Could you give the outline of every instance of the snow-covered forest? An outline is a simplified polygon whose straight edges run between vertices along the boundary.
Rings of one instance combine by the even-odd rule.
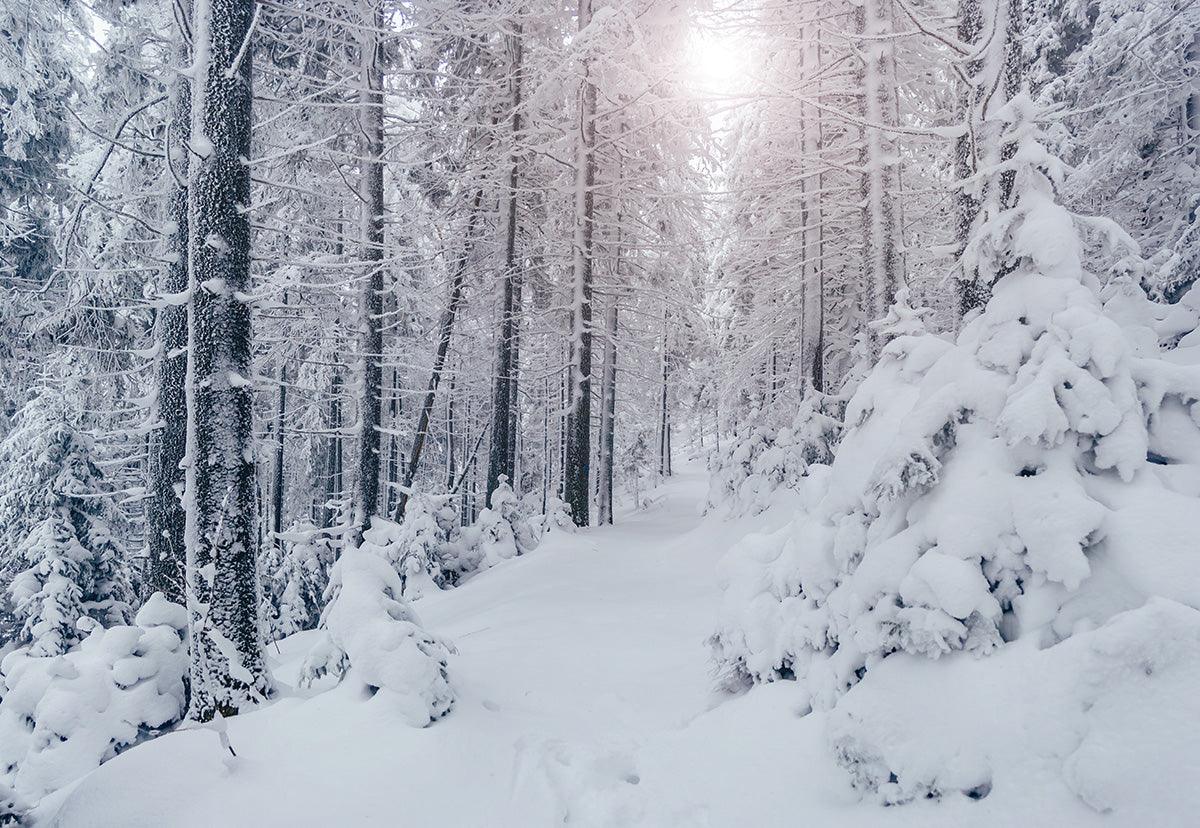
[[[91,826],[1185,826],[1200,814],[1200,141],[1200,2],[1176,0],[0,0],[0,826]]]

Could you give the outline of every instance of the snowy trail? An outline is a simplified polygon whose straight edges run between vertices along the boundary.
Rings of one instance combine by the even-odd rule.
[[[503,563],[454,590],[428,595],[415,605],[428,629],[456,643],[451,676],[459,695],[451,715],[426,729],[410,729],[380,695],[366,700],[346,685],[315,695],[291,691],[312,634],[294,636],[270,654],[284,699],[228,722],[228,736],[238,758],[230,758],[211,729],[177,732],[132,749],[41,806],[47,824],[70,826],[272,826],[395,825],[408,826],[699,826],[788,825],[800,818],[813,825],[913,825],[1010,824],[982,803],[891,809],[860,803],[828,753],[820,715],[798,717],[791,687],[773,684],[732,700],[713,693],[705,642],[717,609],[716,562],[748,529],[769,530],[788,518],[786,506],[748,520],[728,522],[699,516],[707,481],[700,468],[690,467],[655,492],[653,506],[619,516],[618,525],[552,538],[532,554]]]

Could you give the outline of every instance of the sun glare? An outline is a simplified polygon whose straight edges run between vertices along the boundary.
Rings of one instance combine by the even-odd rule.
[[[698,92],[715,95],[729,95],[740,87],[744,74],[744,44],[732,35],[709,29],[697,29],[691,34],[687,53],[691,76]]]

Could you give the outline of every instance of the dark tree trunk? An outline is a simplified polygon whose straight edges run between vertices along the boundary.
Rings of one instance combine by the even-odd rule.
[[[323,527],[332,527],[339,516],[339,504],[344,494],[343,481],[343,438],[342,431],[343,425],[341,397],[342,389],[341,374],[335,373],[331,381],[329,417],[328,472],[325,479],[326,487],[324,505]]]
[[[566,437],[564,476],[564,494],[576,526],[590,525],[589,483],[591,456],[590,440],[591,434],[592,307],[596,116],[597,89],[591,75],[590,60],[585,60],[580,114],[581,134],[579,139],[576,178],[576,217],[574,261],[574,299],[572,306]],[[578,24],[581,31],[590,24],[592,16],[592,0],[579,0]]]
[[[196,68],[191,145],[201,154],[193,160],[189,185],[189,243],[192,293],[189,312],[187,496],[188,584],[191,635],[190,698],[189,718],[202,721],[235,714],[266,692],[268,684],[259,637],[257,564],[259,514],[254,456],[251,319],[249,305],[241,298],[252,293],[250,281],[250,171],[243,159],[251,157],[252,104],[250,31],[254,0],[209,0],[205,14],[195,14],[195,52],[205,58]]]
[[[187,442],[187,412],[186,389],[188,326],[186,305],[181,301],[189,287],[188,255],[188,142],[191,131],[191,105],[190,82],[184,74],[176,73],[172,87],[166,152],[173,183],[167,210],[170,233],[166,240],[167,262],[159,288],[165,300],[156,315],[155,335],[158,352],[156,368],[157,384],[154,413],[156,430],[151,443],[147,469],[149,497],[146,506],[146,530],[149,559],[149,592],[161,591],[168,600],[185,605],[186,516],[181,497],[184,485],[183,461]],[[181,30],[176,55],[180,68],[192,62]],[[190,2],[179,3],[180,29],[190,26]]]
[[[486,495],[489,501],[502,476],[514,483],[514,390],[516,379],[516,331],[518,323],[516,293],[519,265],[517,252],[519,167],[518,146],[521,129],[521,105],[522,31],[518,21],[509,40],[511,52],[510,81],[512,106],[511,135],[512,145],[509,158],[508,190],[505,203],[505,262],[498,286],[499,304],[499,328],[497,336],[491,434]]]
[[[606,330],[605,352],[603,361],[600,442],[598,517],[601,524],[613,524],[613,498],[616,396],[616,354],[618,327],[618,298],[614,295],[606,312]],[[621,253],[618,245],[617,260],[618,274]]]
[[[391,374],[391,393],[389,401],[389,444],[387,470],[387,486],[385,494],[385,514],[390,517],[394,515],[394,510],[397,499],[396,485],[399,481],[400,460],[398,428],[400,414],[402,413],[401,390],[399,386],[399,373],[397,368],[393,368]]]
[[[455,438],[456,431],[454,406],[455,398],[455,375],[451,374],[450,382],[447,397],[446,414],[447,468],[447,491],[451,491],[455,484],[456,475]]]
[[[364,157],[361,190],[363,221],[363,258],[367,271],[360,312],[362,367],[363,372],[359,398],[361,427],[357,475],[358,503],[355,524],[347,543],[357,547],[372,518],[379,513],[380,449],[380,429],[382,413],[382,383],[384,260],[384,108],[382,65],[379,32],[385,24],[383,12],[377,7],[372,16],[375,29],[363,35],[361,51],[362,77],[360,126],[364,137],[363,150]]]
[[[275,423],[275,448],[274,477],[272,492],[272,528],[276,537],[274,542],[278,543],[278,536],[283,530],[283,521],[285,498],[285,421],[287,405],[287,388],[288,376],[286,364],[281,364],[279,370],[279,385]]]
[[[481,188],[475,194],[461,254],[454,268],[447,305],[439,321],[438,344],[429,382],[419,415],[414,441],[404,482],[405,488],[411,488],[417,472],[423,448],[427,435],[437,390],[445,363],[453,331],[454,322],[462,296],[476,226],[482,203],[483,193]],[[408,498],[407,492],[401,491],[397,512],[398,519],[403,517]]]
[[[956,139],[954,157],[955,176],[961,182],[974,175],[977,164],[977,111],[981,90],[975,89],[970,81],[978,76],[982,63],[978,61],[970,61],[963,66],[965,81],[961,83],[959,94],[960,117],[968,128],[966,133]],[[959,0],[957,16],[957,37],[959,42],[973,46],[978,43],[983,27],[981,0]],[[956,210],[955,220],[956,236],[960,254],[965,247],[980,207],[979,200],[971,193],[961,187],[957,192],[955,204]],[[989,286],[980,282],[974,272],[964,273],[960,282],[959,306],[962,316],[986,304],[990,294]]]

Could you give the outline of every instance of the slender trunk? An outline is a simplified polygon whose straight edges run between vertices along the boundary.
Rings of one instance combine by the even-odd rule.
[[[324,527],[332,527],[339,516],[339,504],[343,496],[342,472],[343,468],[343,440],[342,431],[343,425],[341,401],[342,378],[340,374],[335,373],[331,381],[331,395],[329,411],[329,423],[330,435],[328,453],[328,474],[326,478],[325,517],[323,523]]]
[[[272,493],[272,529],[278,543],[278,536],[283,530],[283,520],[285,497],[285,420],[287,404],[287,388],[288,376],[286,364],[281,363],[278,374],[279,384],[275,422],[275,451]],[[284,302],[286,305],[286,293]]]
[[[602,379],[602,401],[600,431],[599,494],[598,500],[599,522],[605,524],[613,524],[613,499],[616,393],[616,342],[618,331],[618,298],[614,294],[606,311],[605,327],[606,337]],[[619,273],[621,252],[618,245],[616,264]]]
[[[362,75],[360,126],[364,140],[363,176],[361,181],[363,258],[367,271],[360,313],[362,368],[361,386],[359,390],[360,427],[357,489],[359,498],[353,529],[348,539],[350,545],[359,545],[363,533],[379,510],[380,450],[380,430],[382,411],[383,294],[384,288],[384,107],[382,61],[379,32],[385,24],[382,8],[376,5],[370,16],[375,28],[364,34],[361,47]]]
[[[509,43],[511,61],[509,74],[512,107],[508,186],[505,202],[505,263],[498,285],[499,303],[499,330],[497,335],[491,435],[486,492],[488,503],[502,476],[512,482],[514,475],[513,386],[515,382],[514,342],[516,337],[517,311],[515,300],[515,288],[519,267],[517,252],[519,164],[518,147],[521,130],[521,104],[522,32],[520,23],[516,22]]]
[[[548,502],[548,495],[552,473],[552,463],[550,451],[549,426],[550,393],[549,388],[549,379],[547,375],[543,380],[543,459],[542,482],[542,514],[546,513]]]
[[[454,322],[462,296],[476,225],[482,204],[483,192],[481,188],[475,194],[461,254],[455,264],[447,306],[439,321],[438,344],[429,382],[419,415],[418,422],[404,483],[406,489],[411,488],[417,471],[428,430],[433,407],[452,336]],[[397,513],[397,520],[403,517],[409,495],[403,490],[400,495]]]
[[[590,524],[589,504],[592,334],[591,329],[592,306],[595,160],[597,90],[591,75],[591,57],[583,56],[583,79],[580,97],[580,134],[578,142],[576,170],[576,207],[574,253],[574,295],[571,312],[566,453],[564,475],[565,500],[570,505],[574,521],[579,527]],[[581,31],[591,23],[593,0],[578,0],[578,26]]]
[[[450,382],[447,397],[446,414],[447,468],[447,491],[451,491],[454,486],[456,475],[455,440],[455,426],[454,405],[456,376],[452,373],[450,377]]]
[[[807,102],[802,108],[802,135],[803,155],[816,170],[811,195],[804,200],[803,215],[803,254],[804,266],[802,333],[802,352],[805,363],[802,367],[802,375],[815,390],[823,391],[825,383],[824,359],[825,343],[824,336],[825,312],[824,265],[822,243],[824,211],[822,203],[824,182],[819,160],[823,150],[821,113],[816,105]],[[805,75],[816,87],[813,94],[821,96],[819,28],[814,24],[806,34],[803,55]]]
[[[243,159],[251,157],[252,96],[250,39],[254,0],[210,0],[195,16],[196,87],[193,103],[192,148],[203,137],[199,158],[193,160],[189,185],[189,244],[190,274],[187,457],[187,578],[191,639],[191,693],[189,718],[201,721],[233,715],[267,691],[268,685],[259,634],[257,561],[259,545],[254,455],[251,310],[243,297],[253,293],[250,282],[250,169]]]
[[[865,269],[868,281],[869,312],[872,320],[883,318],[893,302],[896,289],[901,279],[897,250],[900,245],[896,195],[897,143],[894,133],[885,128],[896,124],[895,98],[896,72],[894,42],[888,38],[895,32],[893,0],[866,0],[857,12],[864,40],[860,46],[863,61],[862,76],[862,116],[866,124],[863,131],[863,192]]]
[[[167,209],[170,232],[166,241],[166,262],[159,291],[166,299],[156,314],[155,336],[158,349],[156,369],[157,381],[154,415],[156,430],[151,443],[147,469],[149,497],[146,507],[146,532],[149,555],[149,592],[161,591],[169,601],[185,604],[185,541],[186,515],[181,499],[184,483],[183,463],[187,440],[187,413],[186,390],[188,325],[186,306],[179,301],[189,288],[188,267],[188,145],[191,129],[191,96],[189,79],[180,71],[172,83],[166,154],[174,182]],[[185,31],[191,24],[190,2],[179,3],[177,62],[181,68],[191,62]]]
[[[461,493],[460,512],[460,523],[465,526],[472,522],[469,516],[470,502],[470,495],[467,487],[463,486]],[[469,443],[471,439],[471,401],[468,396],[466,403],[466,407],[464,419],[464,443]],[[465,460],[460,483],[464,480],[471,468],[473,457]]]
[[[977,112],[982,90],[972,85],[972,80],[979,77],[982,64],[979,60],[964,64],[958,97],[961,118],[968,131],[955,140],[954,165],[956,179],[961,183],[973,176],[977,168],[977,151],[978,127]],[[955,200],[955,233],[960,255],[965,248],[973,225],[980,208],[979,200],[974,192],[960,183]],[[957,37],[960,42],[974,47],[981,37],[983,26],[981,0],[959,0],[957,15]],[[960,282],[959,309],[963,316],[987,303],[990,292],[989,286],[979,281],[976,272],[963,272]]]
[[[398,477],[400,464],[398,428],[400,414],[402,409],[399,382],[399,373],[397,368],[393,368],[391,374],[391,395],[389,401],[389,424],[387,476],[387,485],[385,495],[385,514],[390,517],[394,514],[394,509],[396,501],[396,485],[399,481]]]
[[[669,375],[667,315],[664,307],[663,318],[663,328],[661,362],[661,396],[659,446],[659,473],[661,477],[669,476],[670,472],[669,463],[669,428],[668,405],[668,385]]]
[[[519,397],[521,338],[521,321],[523,310],[523,276],[518,270],[513,277],[513,297],[514,319],[512,330],[511,355],[511,371],[509,385],[509,455],[511,463],[510,479],[515,491],[519,494],[523,491],[520,486],[521,466],[521,410]]]

